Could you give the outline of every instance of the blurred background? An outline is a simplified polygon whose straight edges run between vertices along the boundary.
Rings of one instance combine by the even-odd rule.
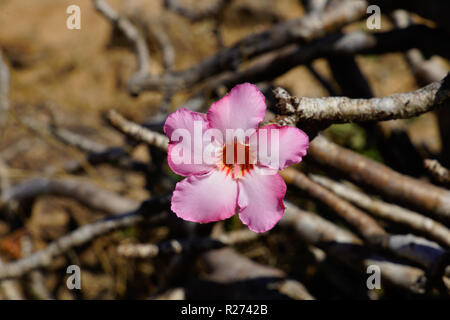
[[[184,90],[146,90],[136,95],[130,94],[128,84],[137,67],[136,54],[132,43],[94,7],[94,1],[84,0],[0,0],[0,46],[3,60],[10,72],[9,109],[1,114],[0,159],[1,192],[0,215],[0,263],[6,264],[38,252],[74,230],[122,211],[120,207],[113,213],[62,192],[47,189],[47,181],[75,181],[95,186],[93,191],[85,186],[86,198],[96,194],[96,188],[108,191],[120,198],[127,210],[147,199],[172,192],[174,183],[182,178],[173,174],[167,166],[164,153],[137,142],[111,127],[106,116],[108,110],[114,109],[125,118],[158,131],[167,113],[185,105],[199,92],[204,95],[198,109],[203,111],[232,88],[222,84],[204,91],[209,79]],[[223,256],[205,255],[205,249],[195,247],[184,254],[170,253],[141,258],[131,257],[118,251],[118,246],[126,244],[156,244],[173,239],[185,239],[239,231],[245,228],[236,216],[217,224],[195,225],[176,220],[129,225],[65,249],[37,267],[2,281],[2,298],[42,299],[252,298],[383,299],[398,298],[443,297],[442,291],[413,291],[389,281],[378,290],[369,290],[366,285],[367,274],[363,268],[356,271],[327,253],[328,247],[306,241],[293,230],[279,226],[265,234],[231,242],[232,251]],[[315,10],[308,1],[290,0],[251,0],[225,1],[225,5],[198,19],[190,19],[160,0],[107,0],[110,7],[136,27],[145,40],[150,55],[149,74],[156,75],[186,69],[247,37],[289,20],[305,16]],[[414,72],[405,50],[401,52],[365,53],[347,57],[322,57],[292,66],[285,72],[257,83],[266,95],[269,108],[275,104],[270,91],[276,87],[283,87],[295,96],[320,97],[345,95],[354,98],[384,97],[396,93],[413,91],[427,84]],[[439,158],[444,148],[436,112],[429,112],[416,118],[359,125],[352,123],[332,125],[324,132],[325,136],[339,145],[422,181],[433,181],[424,168],[423,159]],[[289,186],[286,199],[295,206],[326,219],[343,230],[354,232],[351,227],[330,209],[298,188]],[[367,30],[366,15],[333,33],[365,32],[387,32],[398,27],[391,11],[385,13],[381,5],[381,30]],[[212,10],[219,0],[178,0],[179,5],[197,13]],[[21,197],[5,196],[7,190],[38,178],[40,186],[34,194]],[[68,30],[66,8],[74,4],[81,8],[81,30]],[[73,291],[67,287],[68,265],[80,265],[82,289]],[[217,266],[224,259],[243,259],[243,267],[227,278]],[[380,219],[379,224],[391,234],[406,234],[412,232],[407,226]],[[426,53],[425,58],[445,75],[450,66],[446,58]],[[436,23],[415,13],[407,13],[411,22],[433,29],[439,27]],[[323,168],[307,161],[297,168],[309,173],[324,174]],[[95,152],[107,150],[120,152],[104,161],[92,161]],[[350,71],[346,66],[355,64],[363,83],[346,81]],[[258,279],[247,282],[246,278],[232,279],[240,273],[251,275],[260,273],[264,279],[262,288]],[[272,277],[293,280],[266,289]],[[229,74],[250,67],[254,60],[244,60]],[[400,263],[420,269],[420,264],[399,259]],[[120,164],[124,153],[133,164]]]

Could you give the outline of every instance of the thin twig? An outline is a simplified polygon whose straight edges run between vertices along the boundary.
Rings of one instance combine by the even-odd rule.
[[[155,244],[120,244],[117,250],[119,254],[129,258],[153,258],[160,255],[179,254],[190,252],[198,252],[216,249],[229,245],[250,241],[257,238],[258,234],[247,229],[243,229],[227,233],[223,233],[215,237],[192,238],[180,240],[170,240]]]
[[[439,63],[434,59],[426,59],[423,54],[424,50],[421,46],[405,52],[405,57],[419,85],[425,85],[442,79],[450,68],[443,63]],[[441,138],[443,147],[450,145],[450,113],[449,108],[438,108],[436,112]],[[408,28],[412,23],[409,13],[403,10],[397,10],[392,13],[392,19],[397,27],[401,29]],[[450,165],[450,150],[443,148],[442,153],[442,157],[446,164],[446,165]]]
[[[444,67],[439,65],[433,60],[426,60],[419,47],[408,50],[405,54],[406,59],[414,75],[418,81],[420,85],[425,85],[434,82],[438,81],[444,77],[448,71]],[[404,30],[412,25],[411,17],[407,11],[401,10],[395,10],[391,16],[393,21],[397,27]]]
[[[167,255],[180,254],[190,252],[200,252],[224,247],[226,244],[215,239],[209,238],[191,238],[193,239],[177,240],[175,239],[166,241],[156,244],[122,244],[116,249],[119,254],[128,258],[152,258],[163,255]]]
[[[40,270],[35,270],[30,272],[27,276],[29,281],[29,287],[32,294],[35,298],[42,300],[48,300],[53,299],[51,295],[45,284],[45,280],[43,275]],[[33,251],[33,244],[30,236],[24,235],[21,239],[21,243],[22,257],[25,257],[31,255]]]
[[[436,160],[429,159],[425,159],[424,161],[424,165],[425,167],[435,180],[439,182],[439,183],[448,187],[450,187],[450,170],[444,167]]]
[[[52,126],[51,131],[55,137],[59,139],[59,140],[84,152],[91,153],[104,153],[108,148],[104,145],[64,128],[61,128]]]
[[[36,178],[21,183],[8,189],[1,195],[0,202],[0,208],[5,205],[11,202],[20,202],[32,199],[42,195],[55,195],[67,197],[74,199],[83,204],[95,210],[103,211],[115,215],[134,210],[139,206],[138,202],[124,197],[105,189],[99,187],[86,181],[65,179]]]
[[[8,300],[20,300],[24,299],[23,293],[22,292],[18,281],[13,279],[8,279],[4,280],[0,280],[0,293],[2,294],[2,298]],[[0,270],[5,264],[0,257]]]
[[[96,10],[102,14],[105,18],[109,20],[112,25],[116,27],[133,43],[134,47],[137,57],[137,70],[128,82],[132,83],[142,76],[149,72],[150,60],[150,54],[146,42],[144,38],[136,27],[126,18],[121,16],[104,0],[93,0]]]
[[[110,124],[121,132],[134,139],[148,144],[148,145],[157,147],[164,151],[168,151],[168,145],[169,141],[166,136],[157,132],[152,131],[133,122],[126,119],[114,110],[110,110],[107,114],[107,118]]]
[[[214,3],[208,7],[202,10],[192,9],[186,6],[183,6],[179,4],[178,0],[164,0],[164,6],[169,10],[173,11],[182,16],[188,18],[192,22],[197,22],[202,20],[207,19],[213,18],[219,14],[228,3],[233,0],[218,0]]]

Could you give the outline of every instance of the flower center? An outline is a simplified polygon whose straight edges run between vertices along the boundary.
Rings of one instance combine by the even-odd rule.
[[[250,152],[250,146],[236,142],[224,145],[222,152],[222,170],[226,170],[227,174],[231,174],[232,178],[235,179],[243,177],[247,173],[254,167],[254,159]]]

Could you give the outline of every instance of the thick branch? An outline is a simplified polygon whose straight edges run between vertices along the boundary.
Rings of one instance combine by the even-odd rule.
[[[320,123],[324,124],[354,122],[361,122],[411,118],[432,110],[440,106],[450,103],[450,74],[445,79],[439,82],[434,83],[415,91],[407,93],[395,94],[387,97],[367,99],[352,99],[344,97],[311,98],[301,97],[296,97],[289,95],[286,90],[279,88],[275,89],[274,93],[278,101],[277,108],[280,114],[288,115],[292,123],[296,123],[300,126],[305,123],[311,125]]]

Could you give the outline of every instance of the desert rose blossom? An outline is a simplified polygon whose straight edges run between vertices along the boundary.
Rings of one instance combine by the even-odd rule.
[[[224,97],[212,105],[206,115],[182,108],[169,115],[163,128],[169,140],[168,164],[175,173],[187,177],[177,184],[172,197],[171,210],[184,220],[203,223],[211,222],[229,218],[238,212],[240,220],[252,230],[256,232],[264,232],[271,229],[282,218],[285,208],[283,201],[286,191],[286,184],[278,172],[288,166],[301,161],[309,145],[309,138],[305,133],[296,127],[269,125],[258,127],[265,117],[266,110],[265,97],[254,84],[245,83],[236,86]]]

